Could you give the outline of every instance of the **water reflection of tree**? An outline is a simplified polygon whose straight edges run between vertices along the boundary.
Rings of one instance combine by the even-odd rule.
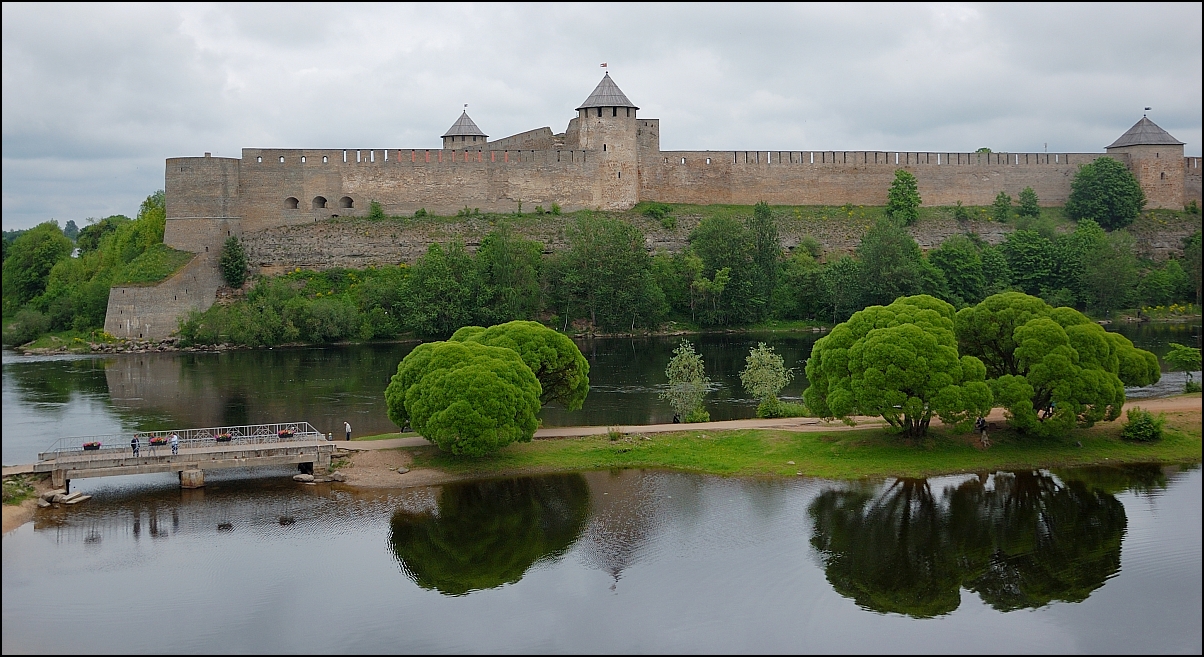
[[[1002,611],[1039,607],[1054,601],[1080,602],[1120,569],[1120,546],[1127,522],[1123,506],[1110,493],[1073,481],[1061,485],[1051,476],[1037,472],[996,475],[990,488],[983,477],[946,490],[938,502],[925,480],[899,480],[879,494],[864,489],[824,491],[809,507],[814,521],[813,545],[820,551],[827,576],[834,589],[867,609],[926,618],[948,613],[959,607],[961,586],[975,592],[991,606]]]
[[[399,510],[392,516],[390,544],[405,573],[422,588],[437,590],[448,595],[460,595],[519,581],[532,566],[541,561],[559,558],[570,548],[582,531],[589,512],[590,489],[581,474],[451,484],[443,488],[436,513],[415,513]]]

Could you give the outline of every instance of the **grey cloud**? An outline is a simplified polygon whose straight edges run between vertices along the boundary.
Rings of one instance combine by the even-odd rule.
[[[889,5],[556,4],[552,5],[3,5],[3,227],[26,227],[53,215],[61,221],[135,210],[146,194],[162,186],[163,159],[205,151],[237,157],[242,147],[433,148],[464,102],[480,127],[495,138],[546,125],[560,132],[602,73],[597,64],[606,60],[617,82],[648,116],[662,119],[662,146],[671,149],[780,149],[1037,150],[1098,152],[1139,118],[1142,106],[1154,106],[1153,118],[1199,155],[1201,142],[1201,5]]]

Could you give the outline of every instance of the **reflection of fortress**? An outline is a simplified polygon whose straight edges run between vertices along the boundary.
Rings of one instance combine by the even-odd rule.
[[[328,221],[334,217],[364,217],[374,201],[389,215],[409,215],[420,209],[447,216],[467,207],[487,212],[510,212],[555,204],[569,211],[586,208],[627,210],[640,201],[700,204],[753,204],[762,200],[777,205],[883,205],[896,168],[904,168],[916,175],[923,200],[930,205],[989,205],[1001,190],[1014,196],[1030,185],[1045,205],[1064,205],[1075,170],[1102,153],[953,153],[873,151],[661,151],[659,119],[638,118],[638,110],[607,74],[579,107],[563,134],[544,127],[492,141],[464,112],[444,135],[442,149],[243,149],[242,158],[186,157],[168,159],[164,170],[168,221],[164,239],[168,246],[200,254],[183,272],[154,288],[113,288],[104,329],[121,337],[164,337],[176,329],[176,318],[190,310],[210,307],[219,284],[215,258],[227,236],[256,233],[277,227]],[[1201,199],[1200,158],[1183,158],[1183,145],[1145,117],[1105,150],[1134,170],[1153,208],[1181,208],[1187,199]]]

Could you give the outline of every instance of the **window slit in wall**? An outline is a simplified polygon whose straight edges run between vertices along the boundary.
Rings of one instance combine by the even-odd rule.
[[[279,162],[283,164],[285,160],[284,156],[280,156],[279,158]]]
[[[374,163],[374,150],[370,150],[370,154],[369,161]]]
[[[356,161],[357,163],[361,162],[361,151],[357,149],[356,154]]]
[[[258,156],[256,157],[257,163],[262,163],[262,157],[260,156]]]
[[[347,163],[347,152],[345,149],[343,152],[343,162],[346,163]]]
[[[301,163],[305,163],[306,161],[306,157],[302,155],[300,159]]]
[[[711,164],[711,158],[706,158],[706,164]]]

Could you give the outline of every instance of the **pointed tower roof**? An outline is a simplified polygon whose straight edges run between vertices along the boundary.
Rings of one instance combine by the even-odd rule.
[[[608,71],[591,94],[577,110],[598,107],[629,107],[638,110],[612,80]]]
[[[478,127],[467,114],[466,109],[457,120],[442,137],[461,136],[477,136],[488,137]]]
[[[1179,145],[1183,144],[1146,117],[1144,117],[1114,142],[1105,148],[1114,148],[1141,145]]]

